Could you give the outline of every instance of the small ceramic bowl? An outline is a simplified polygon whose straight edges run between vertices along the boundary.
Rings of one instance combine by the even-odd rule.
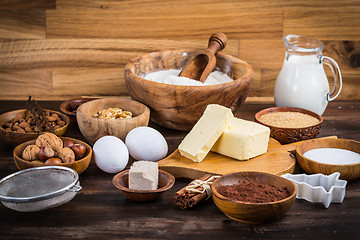
[[[296,198],[296,187],[294,183],[282,177],[267,173],[259,172],[239,172],[235,173],[227,174],[215,180],[211,187],[213,200],[218,208],[227,216],[232,219],[243,223],[252,224],[258,224],[271,222],[278,219],[291,209]],[[291,195],[284,199],[275,202],[259,203],[244,202],[231,199],[220,194],[218,190],[220,186],[237,184],[245,180],[270,185],[276,187],[286,187]]]
[[[314,138],[319,134],[323,119],[320,115],[311,111],[305,109],[292,107],[274,107],[270,108],[264,109],[255,114],[255,121],[270,128],[270,136],[278,141],[282,144],[286,144]],[[292,128],[273,126],[265,123],[260,120],[260,117],[264,115],[270,113],[274,112],[298,112],[306,114],[314,117],[318,119],[319,123],[311,126],[299,128]]]
[[[56,166],[62,166],[70,168],[74,170],[79,174],[80,174],[86,170],[89,165],[92,155],[92,149],[89,145],[82,141],[76,139],[65,137],[61,137],[62,140],[70,140],[74,142],[76,144],[81,144],[85,146],[86,148],[86,153],[84,157],[80,159],[73,162],[68,163],[54,164]],[[32,161],[32,162],[22,159],[22,153],[26,146],[30,145],[35,144],[35,140],[31,140],[31,141],[26,142],[19,145],[14,149],[13,154],[14,161],[18,169],[21,170],[29,168],[45,166],[51,166],[48,164],[46,164]]]
[[[84,103],[89,101],[97,99],[98,98],[73,98],[75,99],[70,99],[65,101],[61,103],[60,107],[60,111],[65,114],[70,118],[71,122],[76,123],[76,112],[78,107]]]
[[[125,196],[130,199],[135,201],[142,202],[147,202],[155,200],[160,194],[167,190],[171,188],[175,182],[175,180],[174,176],[169,173],[165,172],[166,171],[159,170],[158,189],[154,190],[145,191],[139,190],[133,190],[128,188],[129,174],[129,170],[126,170],[121,172],[114,176],[112,181],[115,186],[122,191]]]
[[[190,58],[194,51],[174,50],[150,53],[132,60],[125,66],[125,81],[129,94],[131,98],[147,105],[151,110],[151,119],[158,124],[165,127],[178,130],[191,130],[192,128],[202,115],[208,104],[218,104],[230,108],[235,112],[245,100],[250,90],[250,84],[253,78],[253,70],[251,66],[244,61],[232,56],[219,53],[216,54],[216,69],[227,75],[235,81],[216,85],[198,86],[186,86],[167,84],[147,80],[143,77],[149,73],[162,70],[177,69],[182,69]]]
[[[303,170],[310,174],[321,173],[325,175],[329,175],[335,172],[340,172],[340,179],[352,181],[360,177],[360,163],[350,164],[331,164],[323,163],[304,157],[304,154],[308,151],[313,149],[326,148],[336,148],[348,150],[355,152],[360,154],[360,142],[354,140],[342,139],[314,139],[303,143],[296,148],[296,158],[300,165]],[[342,159],[345,163],[347,159]]]
[[[84,137],[92,144],[93,144],[101,137],[109,135],[115,136],[124,141],[127,134],[133,129],[140,126],[147,126],[150,118],[150,111],[148,107],[141,103],[133,100],[117,97],[112,97],[103,99],[93,100],[85,103],[80,106],[77,111],[77,120],[79,128]],[[120,119],[101,119],[94,117],[94,114],[98,113],[99,111],[108,109],[109,108],[120,108],[125,111],[130,111],[133,116],[132,118]]]
[[[4,140],[6,142],[15,146],[22,143],[35,139],[39,136],[39,133],[20,133],[4,129],[3,126],[6,123],[10,121],[18,114],[27,111],[27,109],[19,109],[21,110],[16,110],[4,113],[0,116],[0,138]],[[68,117],[64,114],[56,111],[45,109],[43,110],[48,112],[49,110],[50,114],[55,113],[59,116],[61,120],[65,121],[65,125],[61,128],[55,129],[55,134],[58,136],[62,136],[66,134],[70,121],[69,117]]]

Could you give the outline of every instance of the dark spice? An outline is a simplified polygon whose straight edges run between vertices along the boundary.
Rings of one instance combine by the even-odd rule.
[[[286,187],[280,188],[265,184],[258,183],[253,181],[244,181],[237,184],[229,185],[222,185],[217,188],[218,192],[222,195],[233,200],[244,201],[242,202],[260,203],[264,203],[278,201],[286,198],[290,196],[290,194]]]

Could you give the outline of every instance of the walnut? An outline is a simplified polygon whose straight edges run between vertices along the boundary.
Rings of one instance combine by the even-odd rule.
[[[40,150],[40,148],[38,146],[34,145],[29,145],[23,150],[22,157],[24,159],[30,161],[37,160],[38,158],[38,154]]]
[[[62,148],[59,152],[58,150],[57,155],[64,163],[73,162],[75,159],[75,155],[73,151],[69,148],[67,147]]]
[[[39,148],[44,147],[49,147],[53,149],[56,152],[60,151],[63,147],[63,141],[53,133],[44,133],[37,138],[35,143]]]

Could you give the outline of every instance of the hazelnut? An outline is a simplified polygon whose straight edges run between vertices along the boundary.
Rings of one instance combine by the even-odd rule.
[[[77,159],[77,160],[82,158],[85,155],[86,151],[86,147],[84,145],[80,144],[74,144],[71,148],[73,151],[75,155],[75,159]]]
[[[40,150],[38,154],[40,160],[45,161],[55,156],[55,153],[53,149],[49,147],[44,147],[40,148]]]
[[[72,147],[74,144],[74,142],[70,140],[64,140],[63,143],[64,148],[65,147],[72,148]]]
[[[50,159],[46,160],[45,164],[61,164],[62,163],[61,159],[57,158],[48,158]]]

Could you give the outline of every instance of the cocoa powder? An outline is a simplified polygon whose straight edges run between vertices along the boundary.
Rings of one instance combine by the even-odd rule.
[[[244,181],[237,184],[229,185],[220,185],[217,190],[222,195],[233,200],[255,203],[264,203],[278,201],[286,198],[290,196],[289,192],[286,187],[281,188],[275,187],[270,185],[258,183],[253,181]]]

